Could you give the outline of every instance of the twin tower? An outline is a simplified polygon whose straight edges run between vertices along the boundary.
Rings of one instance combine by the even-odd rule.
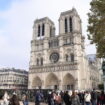
[[[80,70],[81,64],[84,54],[84,38],[82,35],[81,20],[75,8],[72,8],[74,9],[64,12],[63,11],[60,15],[59,22],[59,35],[55,35],[55,26],[53,22],[47,17],[35,20],[33,28],[33,37],[31,43],[31,51],[29,69],[29,81],[28,88],[31,89],[36,89],[40,88],[45,89],[78,89],[83,88],[82,83],[79,83],[82,78],[84,78],[79,75],[80,73],[78,72],[84,72]]]
[[[75,8],[72,9],[72,10],[64,12],[61,13],[59,20],[59,35],[67,34],[69,33],[73,33],[75,32],[80,33],[82,32],[81,27],[81,21],[79,16]],[[55,26],[53,22],[54,21],[51,21],[48,17],[44,17],[46,18],[43,18],[35,20],[33,28],[33,39],[40,39],[44,38],[53,37],[55,36]]]

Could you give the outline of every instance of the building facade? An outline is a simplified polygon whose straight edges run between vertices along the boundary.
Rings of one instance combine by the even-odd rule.
[[[72,89],[76,89],[81,90],[88,89],[92,88],[90,82],[90,69],[88,61],[85,54],[84,40],[84,36],[82,34],[81,20],[75,8],[72,8],[74,9],[64,12],[63,11],[60,15],[59,22],[59,35],[55,35],[55,26],[53,22],[47,17],[35,20],[33,28],[33,37],[31,43],[31,52],[29,70],[29,75],[28,88],[31,89],[36,89],[40,88],[45,89],[59,89],[63,90]]]
[[[87,54],[88,68],[88,73],[89,77],[88,80],[89,78],[88,82],[89,81],[88,85],[89,83],[90,88],[94,89],[95,88],[100,84],[103,83],[102,76],[103,75],[101,67],[102,63],[101,64],[101,59],[96,57],[96,55],[94,54],[89,54],[88,56]]]
[[[11,68],[2,68],[4,69],[0,69],[0,89],[27,89],[28,85],[28,72],[24,70]]]

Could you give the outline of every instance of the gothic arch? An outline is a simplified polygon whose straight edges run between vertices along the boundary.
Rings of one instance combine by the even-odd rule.
[[[33,89],[34,88],[43,86],[42,85],[42,82],[40,78],[37,76],[33,79],[32,84]]]
[[[63,81],[63,85],[64,89],[74,89],[75,82],[75,78],[69,73],[68,73],[64,76]]]
[[[69,20],[69,24],[70,32],[74,31],[73,30],[73,26],[72,17],[70,17]]]
[[[46,80],[46,87],[52,87],[60,85],[59,84],[59,80],[57,76],[53,73],[51,73],[47,75]]]

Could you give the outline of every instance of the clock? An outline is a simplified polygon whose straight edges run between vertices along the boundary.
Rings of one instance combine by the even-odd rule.
[[[53,52],[50,56],[51,63],[52,62],[54,63],[58,62],[59,58],[59,54],[57,52]]]

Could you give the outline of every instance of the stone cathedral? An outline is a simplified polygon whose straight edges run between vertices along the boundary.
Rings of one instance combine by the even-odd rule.
[[[81,20],[75,8],[72,9],[61,13],[59,19],[59,35],[55,35],[55,26],[52,20],[51,21],[48,17],[40,18],[42,19],[37,19],[34,21],[33,30],[33,35],[31,43],[31,50],[29,68],[29,75],[28,88],[31,89],[54,89],[67,90],[71,89],[81,90],[90,89],[94,87],[96,87],[100,80],[99,70],[95,68],[92,68],[94,65],[91,68],[86,57],[85,52],[84,41],[84,37],[82,34]],[[94,80],[89,78],[94,77]]]

